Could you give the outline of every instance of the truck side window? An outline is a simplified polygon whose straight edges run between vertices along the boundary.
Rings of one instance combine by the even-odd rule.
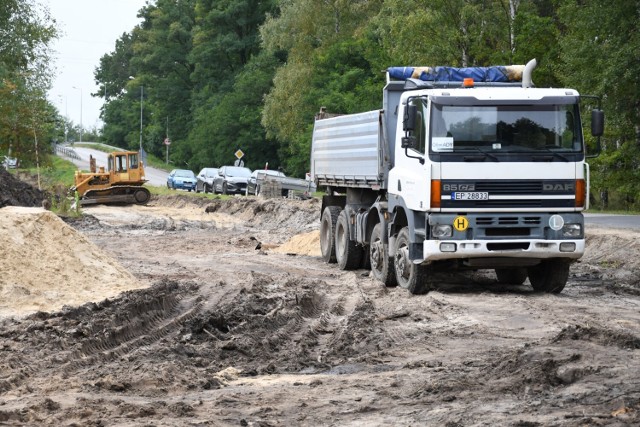
[[[417,110],[415,126],[414,135],[416,138],[416,145],[415,150],[421,153],[425,153],[426,147],[426,131],[425,126],[426,106],[421,100],[415,99],[411,101],[411,104],[416,106]]]

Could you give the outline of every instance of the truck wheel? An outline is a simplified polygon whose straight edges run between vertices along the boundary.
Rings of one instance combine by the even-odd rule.
[[[394,259],[394,266],[398,285],[406,289],[412,294],[422,294],[428,292],[431,287],[428,280],[430,271],[429,267],[413,263],[409,258],[409,249],[410,241],[408,228],[404,227],[400,231],[396,239],[396,243]]]
[[[335,246],[336,258],[338,265],[341,270],[354,270],[360,267],[362,256],[362,248],[358,246],[355,240],[350,239],[349,226],[349,217],[346,209],[339,214],[336,225],[335,232]]]
[[[322,256],[326,263],[336,263],[335,238],[335,231],[337,220],[341,210],[339,206],[329,206],[325,208],[321,218],[320,231],[320,243]]]
[[[509,284],[520,285],[524,283],[527,277],[527,270],[524,268],[514,268],[512,269],[495,269],[496,274],[498,283],[503,284]]]
[[[397,286],[394,267],[392,260],[389,256],[388,244],[384,244],[382,240],[382,224],[378,222],[373,229],[370,237],[369,256],[372,274],[377,280],[382,282],[388,287],[393,287]]]
[[[564,260],[554,259],[546,260],[535,266],[528,268],[528,272],[529,280],[535,292],[560,293],[564,288],[569,277],[570,262]]]

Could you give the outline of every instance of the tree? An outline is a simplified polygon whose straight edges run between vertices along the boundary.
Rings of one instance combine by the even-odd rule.
[[[583,94],[603,95],[603,106],[608,116],[605,137],[605,149],[602,155],[593,162],[593,175],[599,178],[594,180],[594,191],[607,193],[611,187],[624,196],[622,207],[629,208],[640,194],[640,182],[636,178],[638,166],[635,161],[622,161],[621,154],[637,156],[640,143],[640,76],[637,70],[640,63],[640,35],[637,29],[637,23],[640,19],[640,8],[637,1],[606,3],[595,0],[587,0],[580,2],[565,0],[557,11],[562,23],[562,35],[560,42],[562,53],[558,66],[563,83],[575,87]]]
[[[0,147],[3,151],[12,150],[12,155],[18,156],[23,164],[35,162],[37,155],[36,145],[38,140],[43,141],[52,135],[55,122],[55,111],[46,98],[46,92],[50,86],[51,78],[50,58],[48,46],[57,35],[46,9],[38,8],[34,2],[29,0],[5,0],[0,5]],[[40,149],[45,145],[41,144]]]

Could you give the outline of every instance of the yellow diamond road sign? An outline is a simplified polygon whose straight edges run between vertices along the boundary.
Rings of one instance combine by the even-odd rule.
[[[469,224],[467,218],[463,216],[459,216],[454,219],[453,224],[454,228],[458,231],[465,231],[468,227]]]
[[[244,152],[242,150],[238,149],[235,153],[235,155],[237,159],[241,159],[244,155]]]

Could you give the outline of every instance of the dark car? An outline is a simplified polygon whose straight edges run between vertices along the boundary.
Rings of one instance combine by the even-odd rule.
[[[248,179],[251,175],[251,170],[245,167],[233,166],[221,166],[218,171],[218,176],[214,178],[213,185],[213,189],[214,193],[231,194],[244,194],[246,189]]]
[[[182,189],[190,191],[194,190],[197,181],[194,173],[190,170],[178,169],[173,169],[169,174],[167,178],[167,188],[172,189]]]
[[[213,182],[214,178],[218,175],[218,168],[203,168],[197,176],[197,179],[195,191],[198,193],[202,191],[202,192],[206,193],[213,192]]]
[[[260,194],[260,184],[256,181],[258,181],[258,174],[260,174],[260,181],[263,181],[265,176],[281,177],[285,177],[285,174],[277,170],[264,170],[260,169],[254,171],[249,178],[247,184],[245,195],[256,195],[256,196]]]

